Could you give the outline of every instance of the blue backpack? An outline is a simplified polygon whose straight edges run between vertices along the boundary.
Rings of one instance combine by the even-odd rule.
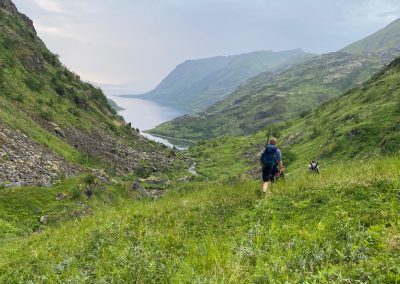
[[[261,163],[264,165],[276,166],[278,163],[277,154],[277,150],[278,148],[274,145],[268,144],[262,154],[260,158]]]

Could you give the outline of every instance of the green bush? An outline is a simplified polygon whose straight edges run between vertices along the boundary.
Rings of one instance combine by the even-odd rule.
[[[13,98],[15,101],[22,102],[25,100],[25,96],[21,94],[16,94]]]
[[[25,83],[32,91],[37,92],[41,91],[44,85],[44,83],[43,81],[39,79],[34,77],[35,76],[29,76],[29,77],[25,79]]]
[[[39,113],[39,116],[44,119],[48,121],[52,121],[54,117],[54,116],[53,112],[49,109],[45,108],[46,109],[42,109]]]

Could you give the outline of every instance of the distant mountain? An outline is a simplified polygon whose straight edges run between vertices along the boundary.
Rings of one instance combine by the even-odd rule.
[[[311,54],[298,50],[290,50],[281,52],[265,51],[260,51],[238,55],[226,56],[221,56],[196,60],[189,60],[179,65],[152,91],[141,96],[143,98],[176,105],[181,108],[185,108],[192,111],[199,111],[225,98],[237,88],[240,84],[262,72],[270,71],[270,72],[285,68],[312,56]]]
[[[285,121],[314,108],[319,105],[335,97],[339,96],[342,92],[357,86],[368,79],[378,70],[391,60],[400,54],[400,34],[394,27],[399,26],[399,20],[395,22],[375,34],[344,49],[342,51],[311,58],[304,62],[277,73],[264,73],[250,79],[232,94],[223,100],[199,114],[179,117],[170,122],[164,123],[149,132],[155,134],[188,139],[204,139],[216,137],[223,135],[241,135],[253,133],[274,122]],[[362,52],[356,50],[367,50],[370,52]],[[365,48],[361,49],[364,44]]]
[[[104,93],[107,97],[113,96],[117,96],[129,94],[130,95],[140,94],[144,93],[136,90],[135,89],[135,83],[114,84],[112,84],[102,83],[89,81],[89,83],[93,85],[102,89]]]
[[[341,50],[343,52],[354,54],[359,54],[374,56],[378,56],[384,59],[384,60],[391,61],[396,55],[400,54],[400,18],[379,31],[363,39],[352,44]]]
[[[250,173],[258,176],[260,169],[257,155],[265,145],[268,132],[272,136],[277,137],[283,154],[283,160],[291,175],[298,173],[303,177],[308,163],[314,159],[320,162],[323,170],[323,180],[328,173],[324,170],[331,164],[339,162],[345,173],[350,176],[356,170],[355,176],[364,182],[366,178],[359,177],[365,173],[357,171],[362,164],[371,165],[371,157],[377,157],[382,162],[381,173],[386,173],[388,167],[400,167],[398,156],[400,151],[400,56],[360,86],[350,90],[296,119],[267,126],[256,133],[248,136],[222,137],[199,142],[197,146],[191,148],[190,151],[196,159],[198,173],[219,178],[227,173],[234,173],[239,174],[246,170]],[[384,161],[387,155],[394,155],[392,162],[397,161],[393,164]],[[345,166],[351,161],[355,162],[357,169]]]
[[[289,125],[281,128],[283,136],[281,140],[282,146],[289,149],[295,153],[300,153],[304,157],[331,160],[341,160],[345,158],[365,158],[374,155],[379,156],[399,153],[400,147],[400,58],[397,58],[366,82],[323,105],[301,118],[294,121]]]
[[[125,109],[121,107],[113,100],[109,98],[107,98],[108,103],[114,111],[118,111],[125,110]]]

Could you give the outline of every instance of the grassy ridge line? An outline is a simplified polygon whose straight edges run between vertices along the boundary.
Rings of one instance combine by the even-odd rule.
[[[369,282],[392,283],[399,281],[400,253],[399,194],[400,162],[398,157],[372,160],[367,164],[350,163],[326,168],[321,177],[299,174],[288,177],[286,182],[277,184],[273,189],[273,194],[268,200],[258,200],[254,192],[259,188],[259,183],[241,180],[231,183],[190,184],[180,190],[173,191],[159,202],[136,202],[107,210],[77,221],[67,223],[38,235],[0,246],[0,280],[9,283],[33,281],[97,283],[103,281],[107,282],[182,283],[204,282],[211,283],[302,283],[306,282],[331,283]]]

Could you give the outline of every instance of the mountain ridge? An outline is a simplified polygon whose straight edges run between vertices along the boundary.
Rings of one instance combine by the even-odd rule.
[[[279,52],[267,51],[257,51],[238,55],[222,56],[192,60],[188,60],[180,64],[153,90],[146,94],[138,96],[141,98],[148,99],[170,104],[174,104],[181,108],[183,107],[192,111],[198,111],[224,98],[242,83],[248,79],[263,72],[281,69],[313,55],[297,49]]]
[[[400,20],[391,24],[357,43],[357,45],[370,42],[371,38],[379,38],[383,35],[388,34],[392,36],[391,41],[399,44],[398,48],[393,48],[384,41],[380,47],[379,42],[367,54],[356,51],[351,51],[348,47],[340,51],[311,58],[304,62],[293,66],[274,75],[265,73],[252,78],[225,99],[217,103],[197,115],[179,117],[169,122],[164,123],[149,131],[150,133],[180,138],[201,140],[226,135],[245,135],[256,132],[264,126],[279,121],[284,121],[309,110],[349,89],[366,80],[386,64],[400,54],[400,34],[397,29],[392,29],[399,26]],[[271,105],[275,106],[272,110]]]
[[[340,51],[355,54],[362,54],[378,56],[382,58],[387,61],[391,61],[393,58],[393,56],[400,54],[400,18],[399,18],[373,34],[366,37],[360,40],[355,42],[344,48]]]

